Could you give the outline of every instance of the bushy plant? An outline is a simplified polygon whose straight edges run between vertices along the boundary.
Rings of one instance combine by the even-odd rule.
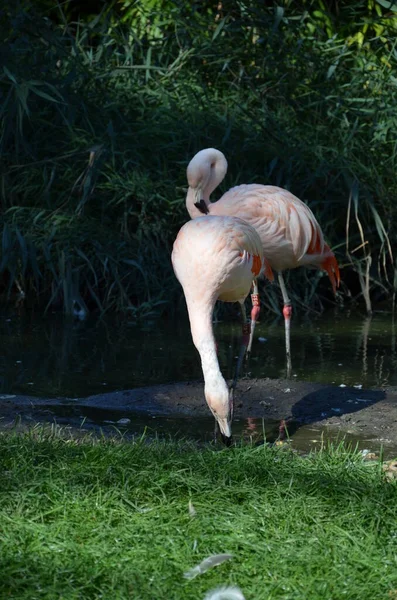
[[[396,277],[392,249],[394,242],[396,142],[396,49],[397,7],[393,2],[369,0],[368,4],[346,2],[326,3],[319,0],[277,3],[256,0],[228,3],[167,0],[103,3],[102,10],[84,3],[51,3],[44,1],[3,7],[2,36],[3,71],[0,75],[1,110],[1,226],[2,230],[1,285],[5,292],[23,291],[28,298],[39,298],[46,306],[59,303],[68,313],[78,307],[138,311],[140,307],[172,299],[177,288],[169,259],[172,241],[187,216],[183,201],[186,187],[185,166],[196,151],[207,146],[219,147],[229,159],[229,172],[220,192],[237,183],[253,181],[284,186],[310,204],[343,266],[343,295],[365,296],[368,311],[373,300],[394,293]],[[322,307],[326,287],[319,286],[320,277],[301,270],[291,274],[296,292],[295,302]],[[277,292],[274,288],[267,303],[278,311]]]

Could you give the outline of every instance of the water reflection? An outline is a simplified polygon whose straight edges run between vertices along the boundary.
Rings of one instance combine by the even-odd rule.
[[[0,315],[0,392],[5,393],[20,393],[33,395],[81,397],[106,391],[124,389],[151,384],[202,378],[199,358],[193,346],[187,321],[185,317],[176,322],[159,321],[140,327],[123,319],[89,320],[85,322],[67,320],[62,315],[54,314],[44,318],[27,311],[17,314],[3,311]],[[299,380],[371,387],[386,385],[397,385],[395,323],[391,313],[375,313],[371,319],[345,312],[292,320],[291,333],[293,376]],[[262,321],[257,325],[252,357],[243,370],[243,377],[285,377],[285,360],[284,327],[282,319],[267,319],[262,316]],[[221,367],[226,377],[232,378],[239,348],[240,328],[238,322],[230,323],[222,322],[215,325]]]

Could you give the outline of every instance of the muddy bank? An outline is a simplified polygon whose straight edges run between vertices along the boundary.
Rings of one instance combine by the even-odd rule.
[[[291,436],[301,428],[309,425],[325,427],[331,432],[339,431],[353,436],[366,436],[377,440],[386,446],[397,445],[397,390],[393,388],[370,390],[347,387],[326,386],[318,384],[286,380],[255,379],[240,381],[236,394],[235,413],[236,420],[250,417],[263,419],[266,423],[286,419]],[[52,421],[60,415],[88,414],[100,411],[103,419],[105,414],[128,417],[132,415],[163,416],[195,416],[199,419],[210,416],[203,395],[203,384],[199,382],[188,382],[107,393],[78,399],[62,398],[49,399],[14,395],[0,395],[0,423],[2,428],[10,426],[18,416],[22,422]]]

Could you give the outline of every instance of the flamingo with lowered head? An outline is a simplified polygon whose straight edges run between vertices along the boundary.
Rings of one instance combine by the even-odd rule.
[[[256,229],[260,237],[264,253],[272,268],[278,272],[278,278],[284,302],[283,312],[285,323],[287,370],[291,375],[290,322],[292,311],[291,302],[286,289],[282,271],[302,266],[312,266],[327,271],[334,293],[340,281],[338,264],[333,253],[325,242],[321,228],[309,207],[286,189],[273,186],[256,184],[241,185],[231,188],[216,202],[210,202],[210,195],[225,177],[228,165],[223,153],[212,147],[198,152],[189,163],[187,170],[187,177],[189,186],[186,199],[186,206],[192,220],[205,215],[225,215],[239,217]],[[251,329],[248,352],[251,348],[255,324],[260,312],[260,305],[256,280],[254,281],[252,294]]]
[[[244,302],[250,290],[252,283],[262,272],[272,280],[272,270],[263,255],[263,248],[258,233],[249,225],[238,218],[225,216],[207,216],[202,218],[189,221],[181,228],[174,243],[172,254],[172,262],[175,274],[182,286],[187,305],[193,342],[200,354],[205,386],[204,392],[207,403],[217,422],[224,442],[229,446],[231,439],[231,425],[233,413],[233,395],[238,373],[248,340],[248,333]],[[215,304],[218,299],[225,302],[239,302],[243,321],[243,340],[235,380],[229,389],[219,367],[215,340],[212,323],[212,317]]]

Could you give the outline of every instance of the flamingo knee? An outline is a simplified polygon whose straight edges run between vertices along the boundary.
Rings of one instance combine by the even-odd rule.
[[[255,293],[254,293],[252,295],[251,293],[252,304],[253,306],[251,312],[251,320],[252,322],[256,322],[259,316],[260,312],[260,307],[259,294]]]
[[[285,304],[283,308],[283,315],[285,320],[290,320],[292,315],[292,305],[290,304]]]

